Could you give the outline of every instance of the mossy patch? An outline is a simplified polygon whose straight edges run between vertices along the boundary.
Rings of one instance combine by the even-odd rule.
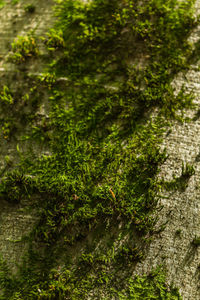
[[[77,0],[65,0],[58,3],[56,10],[58,22],[43,40],[49,52],[47,70],[36,79],[26,99],[31,102],[33,89],[39,91],[34,100],[38,103],[44,90],[49,94],[48,106],[49,112],[36,126],[30,125],[30,131],[25,138],[33,142],[48,145],[49,154],[35,157],[30,153],[20,153],[21,162],[16,170],[7,173],[2,179],[0,188],[1,196],[11,202],[20,202],[20,198],[37,196],[36,204],[40,218],[30,237],[30,252],[21,271],[15,290],[4,287],[5,297],[12,299],[87,299],[89,292],[102,291],[102,299],[108,299],[117,292],[122,299],[156,299],[156,297],[171,299],[179,299],[178,293],[173,290],[167,291],[162,274],[128,281],[137,262],[141,261],[148,246],[149,237],[154,233],[156,219],[155,214],[161,189],[167,186],[158,179],[160,167],[167,157],[160,147],[164,133],[173,119],[184,121],[184,110],[193,106],[193,96],[183,87],[178,91],[171,85],[177,73],[188,70],[194,47],[188,42],[188,37],[198,23],[198,18],[194,17],[192,8],[195,1],[155,0],[141,2],[137,1],[96,0],[85,3]],[[20,39],[13,44],[13,50],[24,58],[13,62],[23,65],[29,55],[35,57],[37,53],[32,37]],[[7,88],[2,96],[7,105],[12,105]],[[188,168],[183,170],[186,180],[191,175],[192,169]],[[43,251],[37,249],[40,244]]]

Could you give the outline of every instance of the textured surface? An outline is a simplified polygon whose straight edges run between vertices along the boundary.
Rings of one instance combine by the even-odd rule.
[[[161,175],[167,180],[173,180],[173,175],[180,176],[182,169],[182,163],[188,163],[193,165],[195,169],[195,174],[189,180],[188,185],[185,191],[167,192],[161,200],[163,208],[159,215],[160,223],[167,223],[164,231],[160,233],[154,238],[148,251],[146,259],[142,263],[137,265],[135,272],[141,273],[150,271],[152,267],[156,267],[158,264],[166,266],[167,272],[168,284],[178,287],[184,300],[188,300],[192,299],[196,300],[200,299],[200,247],[195,247],[192,243],[195,237],[200,237],[200,139],[200,122],[199,109],[200,87],[200,78],[199,63],[192,65],[190,71],[183,75],[179,75],[173,84],[179,89],[183,84],[187,87],[189,91],[194,91],[196,108],[195,111],[189,111],[185,114],[192,120],[189,122],[185,122],[184,124],[176,123],[172,126],[172,130],[166,137],[163,144],[163,148],[166,148],[169,156],[161,170]],[[198,27],[190,38],[190,40],[193,44],[199,40],[200,27]],[[196,13],[199,13],[200,1],[196,0]]]
[[[11,64],[6,61],[7,54],[11,49],[11,44],[18,35],[26,35],[31,29],[37,37],[44,35],[53,22],[53,12],[52,7],[55,1],[49,0],[34,0],[34,4],[36,8],[35,12],[31,14],[25,11],[25,5],[30,4],[25,1],[19,1],[19,3],[14,5],[11,0],[7,0],[5,6],[0,11],[0,78],[1,84],[12,85],[12,89],[21,89],[25,84],[15,65]],[[17,263],[19,263],[26,248],[26,242],[21,240],[22,237],[30,232],[37,218],[33,211],[28,210],[28,203],[25,201],[19,205],[10,205],[1,199],[0,206],[0,252],[8,262],[10,267],[14,270]],[[10,142],[0,137],[0,167],[2,171],[5,166],[5,155],[9,156],[10,160],[16,164],[17,156],[16,146],[20,142],[17,140]],[[37,60],[27,65],[26,73],[32,72],[32,67],[40,71],[40,61]]]
[[[164,194],[161,200],[162,210],[159,214],[161,224],[167,223],[164,231],[155,236],[147,253],[146,259],[140,264],[138,264],[135,271],[141,273],[150,271],[152,267],[156,267],[158,265],[162,265],[166,266],[167,272],[168,284],[178,287],[184,300],[196,299],[200,299],[200,286],[199,282],[200,276],[200,247],[195,247],[192,243],[195,237],[200,236],[200,138],[200,118],[198,114],[199,107],[200,87],[200,74],[198,65],[192,65],[190,71],[184,76],[180,75],[174,83],[178,90],[183,85],[195,93],[195,99],[196,107],[195,111],[188,111],[185,115],[192,120],[182,124],[176,123],[172,126],[171,131],[166,137],[163,144],[163,148],[166,148],[169,156],[167,160],[161,169],[161,175],[167,180],[172,180],[174,175],[180,177],[182,170],[182,163],[188,163],[193,165],[195,169],[195,174],[189,180],[187,188],[183,191],[175,191]],[[198,38],[198,29],[190,39],[195,42]]]
[[[166,180],[172,179],[174,175],[178,176],[181,175],[182,162],[187,163],[192,163],[195,167],[196,173],[190,179],[187,187],[185,191],[178,191],[164,195],[161,201],[163,208],[160,214],[160,222],[163,223],[167,222],[165,230],[155,236],[147,252],[145,260],[136,267],[135,273],[140,273],[147,272],[159,264],[166,265],[167,271],[168,285],[173,284],[179,288],[184,300],[192,299],[196,300],[200,299],[200,286],[199,281],[200,271],[199,267],[200,261],[200,247],[195,247],[191,244],[195,236],[200,236],[200,220],[199,216],[200,210],[200,193],[199,189],[200,177],[200,118],[196,117],[191,122],[182,124],[177,123],[172,127],[172,131],[166,137],[163,146],[167,148],[169,158],[162,167],[161,174]],[[39,0],[35,1],[36,13],[32,14],[27,14],[24,9],[25,1],[21,1],[16,5],[11,4],[12,1],[7,1],[6,5],[0,12],[0,59],[0,68],[2,79],[8,74],[17,72],[14,66],[5,62],[5,58],[10,48],[10,44],[17,35],[22,35],[31,30],[38,36],[42,35],[52,23],[51,7],[54,1]],[[29,213],[26,208],[26,203],[22,203],[21,206],[9,206],[6,202],[1,202],[0,207],[0,251],[12,266],[19,261],[25,248],[25,242],[20,242],[22,236],[30,231],[37,217]],[[197,112],[200,93],[200,72],[197,65],[193,65],[185,77],[180,76],[174,83],[178,88],[184,84],[196,94]],[[15,160],[16,144],[10,144],[6,141],[1,140],[0,161],[1,167],[5,155],[9,154]],[[194,43],[198,38],[200,29],[195,31],[191,39]],[[194,117],[196,112],[188,112],[188,117]],[[32,70],[39,70],[40,66],[35,64]],[[19,80],[19,84],[23,84]]]

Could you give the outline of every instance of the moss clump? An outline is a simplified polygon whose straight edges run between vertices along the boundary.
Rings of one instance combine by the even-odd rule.
[[[12,46],[12,53],[10,53],[8,59],[9,61],[14,63],[19,64],[23,62],[29,58],[32,57],[38,56],[39,53],[38,46],[37,46],[35,38],[31,35],[26,35],[28,36],[20,36],[15,39],[11,46]]]
[[[25,11],[31,14],[35,12],[36,8],[34,4],[29,4],[27,5],[26,5],[24,9],[25,9]]]
[[[192,240],[193,245],[198,246],[200,246],[200,237],[195,237],[193,241]]]
[[[3,90],[0,93],[0,100],[3,104],[8,105],[13,104],[14,100],[13,99],[12,94],[7,86],[3,86]]]
[[[194,166],[187,163],[184,166],[184,163],[182,163],[182,172],[180,176],[179,177],[175,176],[172,177],[174,177],[173,180],[169,181],[165,181],[163,182],[165,189],[169,191],[170,190],[176,190],[185,191],[186,187],[187,189],[189,178],[195,174],[195,171]]]

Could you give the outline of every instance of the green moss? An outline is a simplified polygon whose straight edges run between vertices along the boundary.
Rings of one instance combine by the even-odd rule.
[[[174,175],[173,178],[174,176],[173,180],[169,181],[164,181],[163,184],[166,190],[176,190],[185,191],[188,185],[188,182],[191,176],[195,174],[195,171],[194,166],[187,163],[184,166],[184,163],[182,163],[182,172],[180,176],[178,177]]]
[[[11,93],[8,87],[6,86],[4,86],[2,91],[0,93],[0,101],[6,105],[13,104],[13,100],[14,101]]]
[[[142,277],[130,278],[128,282],[128,293],[123,295],[123,293],[119,293],[119,299],[127,299],[131,300],[142,299],[174,299],[181,299],[181,298],[177,290],[170,287],[170,288],[165,285],[165,275],[158,269],[153,271],[147,276]]]
[[[25,11],[31,14],[34,13],[36,8],[34,4],[27,4],[24,9],[25,9]]]
[[[0,0],[0,9],[4,7],[5,3],[5,1],[4,0]]]
[[[28,59],[28,58],[37,56],[39,53],[35,38],[31,35],[26,35],[28,36],[20,36],[15,39],[11,46],[12,46],[12,53],[9,54],[8,60],[14,63],[18,64],[23,62]]]
[[[200,237],[195,237],[193,241],[192,240],[193,245],[198,246],[200,246]]]
[[[10,2],[14,5],[18,4],[20,1],[21,0],[13,0]]]
[[[154,215],[162,188],[167,186],[158,179],[160,167],[166,158],[166,151],[162,151],[160,147],[164,133],[173,119],[184,121],[184,109],[193,107],[193,97],[183,86],[177,94],[171,83],[177,74],[188,69],[193,49],[187,38],[198,23],[193,14],[193,1],[160,0],[140,1],[93,0],[87,3],[76,0],[65,0],[58,3],[56,12],[58,21],[54,29],[50,30],[44,41],[49,51],[49,61],[48,70],[34,81],[34,90],[39,90],[38,95],[30,89],[27,101],[39,103],[43,89],[49,96],[48,107],[49,113],[37,126],[33,126],[25,138],[49,147],[49,155],[35,156],[29,153],[20,156],[21,160],[17,171],[7,173],[2,179],[0,186],[1,195],[10,202],[19,202],[22,197],[35,197],[35,204],[38,208],[39,222],[31,234],[29,255],[20,273],[17,289],[4,289],[6,297],[37,299],[86,299],[89,292],[98,294],[102,290],[103,300],[117,294],[123,299],[153,299],[159,298],[179,299],[178,293],[173,290],[167,291],[163,275],[146,276],[127,282],[136,263],[142,260],[145,248],[148,244],[147,237],[153,234],[156,221]],[[13,44],[13,51],[24,60],[31,55],[37,55],[38,51],[32,37],[20,39]],[[185,183],[195,170],[187,164],[183,169]],[[43,244],[43,255],[35,250],[39,244]],[[80,248],[80,254],[75,250]],[[105,242],[105,235],[109,242]]]
[[[45,43],[47,46],[49,51],[53,51],[64,48],[65,46],[65,42],[63,37],[63,33],[62,30],[56,30],[52,28],[49,32],[48,35],[47,39],[45,39]]]

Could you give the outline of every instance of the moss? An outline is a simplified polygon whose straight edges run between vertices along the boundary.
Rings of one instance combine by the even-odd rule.
[[[127,283],[137,262],[141,261],[148,244],[147,237],[153,234],[156,221],[154,215],[162,188],[167,186],[158,180],[160,167],[166,158],[166,152],[160,149],[164,132],[169,129],[169,124],[173,119],[184,121],[184,109],[192,107],[193,97],[183,86],[177,94],[172,86],[172,82],[178,73],[187,70],[194,51],[187,39],[199,21],[193,17],[193,1],[159,0],[144,1],[142,5],[140,1],[93,0],[87,3],[76,0],[65,0],[58,3],[56,13],[58,21],[54,29],[50,30],[44,40],[49,52],[48,70],[37,78],[26,99],[39,105],[43,89],[49,96],[49,114],[36,126],[31,123],[31,131],[24,138],[47,145],[51,154],[38,156],[23,154],[17,171],[8,172],[2,179],[0,189],[2,196],[9,201],[19,202],[21,197],[35,197],[37,201],[39,220],[30,237],[30,252],[19,275],[17,288],[11,289],[4,288],[5,297],[12,299],[22,298],[37,299],[87,299],[89,293],[102,293],[104,299],[117,294],[123,299],[135,299],[136,295],[142,299],[152,299],[156,297],[167,297],[171,299],[180,299],[176,290],[167,290],[161,273],[148,277],[138,278]],[[38,50],[32,37],[23,38],[13,43],[13,51],[24,60],[28,57],[38,55]],[[187,164],[182,170],[185,183],[195,170]],[[43,245],[43,254],[36,250],[37,245]],[[109,242],[105,243],[105,235]]]
[[[8,57],[8,61],[18,64],[22,63],[23,62],[29,58],[32,57],[38,56],[39,53],[35,38],[30,34],[25,36],[20,36],[15,39],[11,46],[12,46],[12,51],[9,55]]]
[[[5,3],[5,1],[1,0],[0,3],[0,9],[4,7]]]
[[[13,0],[10,2],[14,5],[18,4],[20,1],[21,0]]]
[[[31,4],[27,4],[24,9],[25,9],[25,11],[31,14],[33,14],[34,13],[36,8],[35,5]]]
[[[13,100],[14,101],[11,93],[8,87],[7,86],[3,86],[3,89],[0,93],[0,101],[6,105],[11,104],[13,104]]]
[[[193,241],[192,240],[193,245],[198,246],[200,245],[200,238],[199,237],[195,237]]]
[[[173,178],[173,180],[169,181],[164,181],[163,184],[164,188],[169,191],[170,190],[176,190],[185,191],[186,187],[187,189],[189,178],[195,174],[195,171],[194,166],[187,163],[184,166],[184,163],[182,163],[182,172],[180,176],[178,177],[174,175]]]

